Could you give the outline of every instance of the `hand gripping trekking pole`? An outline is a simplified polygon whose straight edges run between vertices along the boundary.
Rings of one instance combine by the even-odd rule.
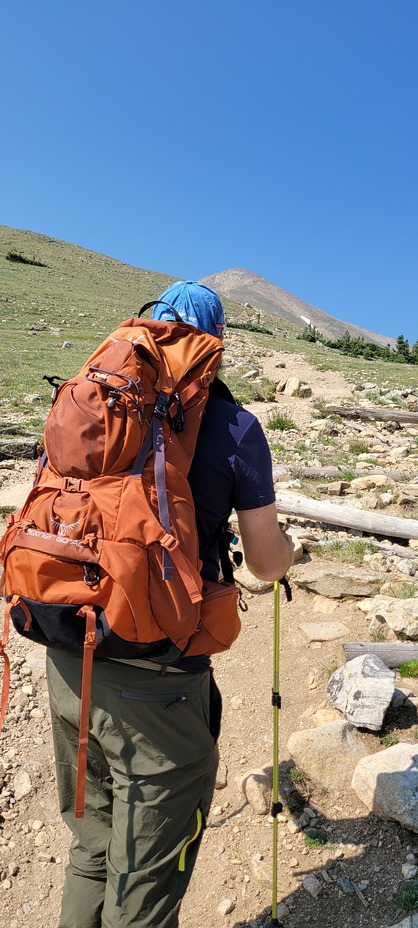
[[[278,857],[277,853],[278,835],[278,826],[277,815],[282,811],[282,804],[279,800],[279,711],[281,703],[279,688],[279,659],[280,637],[280,582],[275,580],[274,589],[274,635],[273,658],[273,683],[272,694],[273,716],[273,782],[271,815],[273,819],[273,838],[272,891],[272,918],[265,924],[265,928],[279,928],[283,924],[277,920],[278,871]],[[291,598],[290,588],[286,580],[285,585],[287,599]]]

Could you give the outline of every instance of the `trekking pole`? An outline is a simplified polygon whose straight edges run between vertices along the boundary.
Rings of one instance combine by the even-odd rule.
[[[279,581],[275,581],[274,586],[274,635],[273,658],[273,683],[272,694],[273,716],[273,774],[271,815],[273,819],[273,837],[272,890],[272,919],[265,923],[265,928],[279,928],[283,924],[277,920],[278,868],[278,825],[277,816],[282,810],[282,804],[279,800],[279,711],[281,703],[279,688],[279,656],[280,634],[280,586]]]

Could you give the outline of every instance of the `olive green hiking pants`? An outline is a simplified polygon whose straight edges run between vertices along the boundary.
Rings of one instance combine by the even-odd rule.
[[[85,812],[84,818],[75,819],[74,812],[77,755],[81,661],[76,655],[49,649],[47,667],[60,807],[62,815],[73,834],[65,880],[59,928],[176,928],[181,901],[190,879],[213,792],[218,761],[218,751],[209,729],[209,710],[210,674],[166,673],[105,661],[96,661],[93,673]]]

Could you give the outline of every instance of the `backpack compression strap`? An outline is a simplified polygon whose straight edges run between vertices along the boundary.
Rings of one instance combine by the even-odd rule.
[[[132,476],[141,477],[150,451],[154,452],[154,473],[158,504],[159,521],[165,533],[160,540],[162,548],[162,580],[172,580],[174,562],[193,604],[202,600],[200,590],[200,576],[181,552],[177,542],[171,531],[166,484],[166,465],[163,426],[163,421],[167,416],[171,397],[161,391],[157,398],[152,419],[147,434],[131,471]]]
[[[145,439],[132,468],[131,475],[141,477],[150,451],[154,451],[154,472],[158,503],[159,521],[167,534],[171,536],[171,529],[169,515],[166,485],[164,437],[162,423],[167,416],[170,398],[165,393],[160,392],[155,403],[153,415]],[[167,580],[172,579],[172,562],[167,550],[163,547],[162,558],[162,579]]]
[[[10,663],[9,658],[5,650],[8,642],[10,617],[10,603],[6,608],[4,621],[3,636],[0,645],[0,655],[3,659],[4,665],[2,689],[0,708],[0,730],[2,729],[4,721],[7,705],[10,683]]]
[[[80,705],[79,738],[77,765],[76,796],[75,803],[75,817],[80,818],[84,816],[85,791],[87,767],[87,759],[90,709],[93,662],[94,652],[97,644],[96,627],[96,617],[93,607],[85,605],[80,608],[76,615],[86,618],[86,630],[84,644]]]

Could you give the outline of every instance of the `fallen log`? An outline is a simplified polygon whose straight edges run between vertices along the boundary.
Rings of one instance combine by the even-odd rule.
[[[389,538],[395,537],[410,539],[418,539],[418,521],[413,519],[406,519],[385,515],[367,510],[356,509],[310,498],[293,494],[276,493],[276,509],[281,513],[307,518],[312,520],[354,529],[372,534],[382,535]]]
[[[406,546],[390,545],[374,540],[370,544],[380,552],[385,555],[398,557],[408,559],[418,558],[418,551]],[[334,545],[336,540],[321,540],[316,539],[304,541],[304,546],[309,551],[320,548],[325,549]],[[345,539],[337,539],[343,549],[347,547],[353,540],[357,540],[354,537]]]
[[[348,468],[343,466],[329,465],[330,466],[318,467],[309,466],[303,467],[293,466],[290,470],[292,476],[309,479],[330,478],[343,478],[344,474]],[[388,470],[381,467],[377,467],[366,471],[361,469],[354,471],[356,477],[367,477],[379,475],[383,475],[389,479],[396,481],[405,481],[414,479],[416,473],[409,471],[402,471]]]
[[[342,417],[356,419],[380,421],[393,421],[403,423],[418,424],[418,412],[412,412],[404,409],[394,408],[367,408],[359,407],[337,406],[331,405],[321,407],[320,412],[324,415],[338,415]]]
[[[2,437],[6,436],[17,437],[29,437],[34,438],[33,429],[28,429],[25,427],[17,424],[3,423],[0,426],[0,436]]]
[[[349,661],[357,657],[367,654],[371,654],[379,657],[387,667],[392,668],[398,667],[406,661],[414,660],[418,660],[418,644],[401,642],[387,643],[355,642],[343,644],[343,648],[346,661]]]
[[[372,439],[378,441],[385,446],[389,445],[390,440],[388,436],[383,432],[371,427],[370,425],[363,425],[354,421],[350,421],[350,428],[354,431],[363,436],[367,439]]]
[[[342,476],[342,470],[339,466],[333,465],[320,467],[308,466],[304,467],[300,466],[293,466],[290,468],[291,476],[311,479],[324,478],[336,478]]]

